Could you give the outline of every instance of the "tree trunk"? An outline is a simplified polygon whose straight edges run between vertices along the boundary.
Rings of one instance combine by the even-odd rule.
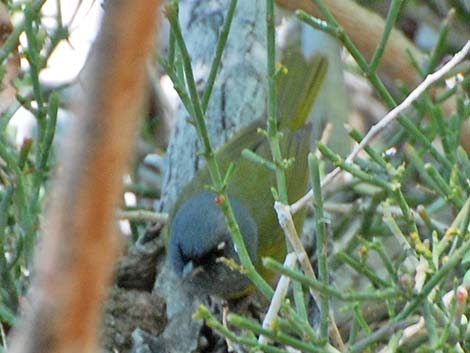
[[[266,29],[264,1],[253,1],[243,0],[238,3],[219,72],[213,90],[207,111],[206,118],[208,128],[214,148],[217,149],[240,129],[249,123],[264,117],[266,109]],[[195,79],[199,88],[203,92],[214,55],[220,29],[223,24],[229,3],[225,0],[203,1],[186,1],[180,1],[180,21],[186,44],[191,55]],[[167,169],[164,176],[161,210],[168,211],[177,197],[179,190],[191,180],[195,173],[204,163],[204,159],[200,157],[201,147],[195,128],[188,123],[188,113],[181,103],[176,114],[175,124],[173,128],[167,153]]]

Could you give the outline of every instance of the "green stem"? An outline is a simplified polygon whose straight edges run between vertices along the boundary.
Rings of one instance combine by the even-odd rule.
[[[358,306],[357,304],[353,306],[354,322],[363,330],[366,335],[370,335],[371,334],[371,330],[367,322],[363,315],[359,305]]]
[[[465,201],[460,198],[448,184],[446,181],[438,171],[434,165],[430,163],[428,163],[424,166],[426,171],[431,178],[434,182],[437,187],[437,191],[439,191],[444,198],[452,202],[455,206],[458,209],[462,208]]]
[[[263,258],[263,265],[267,268],[278,272],[300,282],[305,285],[314,289],[326,296],[331,296],[343,301],[381,301],[388,298],[396,298],[400,296],[402,292],[399,288],[386,288],[381,290],[364,292],[345,293],[329,285],[326,285],[319,281],[306,276],[299,271],[285,268],[283,265],[271,258]]]
[[[412,321],[413,320],[404,320],[400,322],[391,322],[381,327],[376,331],[361,340],[358,341],[350,347],[348,353],[357,353],[362,352],[368,347],[372,345],[377,342],[390,337],[394,332],[398,330],[409,326],[416,323],[416,320]]]
[[[33,28],[34,19],[35,15],[31,4],[25,6],[25,31],[28,44],[26,53],[27,53],[26,57],[30,66],[29,72],[33,88],[34,95],[38,106],[36,115],[39,127],[38,131],[39,135],[38,141],[42,141],[41,134],[43,132],[43,122],[45,118],[44,103],[44,99],[39,78],[39,74],[41,66],[40,48],[38,48],[36,33]]]
[[[298,313],[298,310],[294,311],[291,306],[286,304],[286,311],[287,311],[286,315],[289,322],[295,322],[295,325],[300,328],[300,330],[303,334],[306,340],[318,345],[322,340],[319,336],[317,331],[313,329],[308,320],[307,316],[302,313]],[[294,285],[296,283],[301,286],[300,282],[294,281]]]
[[[56,130],[58,109],[59,108],[60,98],[58,94],[55,92],[50,95],[48,106],[48,118],[46,123],[44,136],[42,141],[38,141],[39,149],[36,165],[36,172],[33,181],[33,193],[31,201],[32,208],[36,206],[39,196],[40,189],[46,176],[50,152],[52,150],[52,146]]]
[[[434,105],[431,101],[431,99],[427,97],[426,102],[430,112],[430,116],[432,120],[436,125],[438,130],[439,135],[442,141],[442,146],[444,150],[446,157],[453,163],[455,163],[454,152],[451,146],[449,139],[449,133],[446,128],[444,119],[442,111],[439,105]]]
[[[180,50],[182,55],[184,72],[186,77],[186,82],[192,107],[193,117],[196,123],[195,125],[204,147],[204,155],[207,161],[209,169],[215,188],[219,190],[222,189],[222,177],[217,163],[215,159],[215,154],[210,140],[209,135],[205,121],[204,113],[201,105],[196,86],[191,64],[191,58],[186,46],[176,14],[175,4],[171,3],[167,5],[167,17],[170,23]]]
[[[395,174],[396,171],[394,167],[383,158],[378,152],[368,145],[367,144],[364,148],[364,149],[371,158],[373,160],[378,164],[391,175]],[[349,135],[358,143],[360,143],[363,138],[363,136],[356,129],[352,129],[349,131]]]
[[[271,161],[267,160],[255,153],[251,150],[245,148],[242,152],[242,157],[253,162],[258,164],[263,167],[274,172],[275,170],[276,172],[276,165]]]
[[[287,185],[285,171],[282,165],[282,157],[279,139],[280,135],[278,131],[277,105],[276,78],[275,59],[276,61],[275,48],[275,24],[274,1],[272,0],[267,0],[266,5],[267,44],[268,95],[267,102],[267,111],[268,115],[267,128],[272,156],[273,160],[277,167],[276,170],[277,195],[279,196],[279,201],[285,204],[288,204]]]
[[[305,321],[309,320],[308,319],[308,316],[306,308],[304,295],[304,291],[301,284],[299,282],[295,281],[292,284],[293,295],[294,299],[295,307],[295,314],[300,318]]]
[[[322,143],[318,143],[318,148],[322,154],[328,158],[334,165],[346,171],[355,176],[363,181],[382,188],[389,194],[393,194],[393,189],[390,183],[374,175],[369,174],[363,171],[354,164],[345,162],[339,155],[335,153],[324,144]]]
[[[15,188],[15,194],[17,198],[15,204],[18,214],[19,224],[22,229],[26,232],[30,227],[32,223],[31,216],[29,210],[29,201],[26,196],[27,194],[24,179],[25,179],[23,174],[18,163],[18,158],[11,153],[5,144],[0,142],[0,158],[6,162],[8,169],[13,171],[16,179],[14,180]]]
[[[0,49],[0,63],[3,63],[13,51],[17,48],[19,40],[20,35],[25,31],[25,27],[27,23],[27,19],[23,19],[21,22],[14,26],[14,28],[12,32],[7,39],[4,44]],[[40,11],[46,0],[37,0],[32,2],[32,13],[34,14]]]
[[[405,198],[401,188],[401,184],[399,183],[394,183],[394,191],[393,195],[399,206],[402,212],[408,228],[408,232],[410,233],[414,233],[419,234],[417,226],[414,220],[414,218],[411,210]]]
[[[176,46],[174,32],[170,31],[169,37],[168,50],[168,67],[166,71],[169,72],[173,72],[176,54]],[[176,17],[178,17],[179,9],[179,1],[175,0],[175,5]]]
[[[340,40],[349,52],[368,79],[379,95],[390,109],[396,108],[397,104],[390,93],[387,89],[378,75],[375,71],[371,71],[369,65],[364,57],[354,44],[351,39],[338,23],[331,12],[326,6],[322,0],[312,0],[312,1],[326,19],[328,24],[335,28],[336,37]],[[443,156],[439,152],[429,139],[407,118],[402,114],[400,114],[397,119],[404,129],[414,137],[418,141],[426,146],[434,158],[450,170],[452,166],[450,162]],[[307,20],[309,17],[314,18],[314,17],[304,13],[298,18],[307,24],[311,25],[312,22]],[[393,19],[392,15],[389,19],[390,23]],[[390,24],[386,23],[387,28]]]
[[[326,286],[329,284],[329,277],[327,261],[327,239],[325,221],[325,217],[323,207],[323,201],[319,169],[318,160],[314,154],[310,153],[308,158],[311,176],[311,180],[314,196],[313,201],[313,205],[315,212],[316,236],[316,252],[318,263],[319,281]],[[328,296],[322,295],[320,297],[320,312],[321,316],[320,327],[320,337],[328,338],[329,314],[329,301]]]
[[[379,65],[381,59],[384,53],[385,47],[390,36],[392,30],[396,22],[403,0],[392,0],[387,16],[385,24],[384,31],[381,37],[379,44],[374,53],[369,65],[369,72],[376,72]]]
[[[340,353],[335,348],[327,344],[319,347],[303,341],[299,339],[286,334],[280,331],[273,331],[265,329],[257,322],[235,314],[230,314],[228,317],[228,321],[232,324],[238,327],[242,328],[247,329],[259,335],[263,335],[271,339],[284,345],[287,345],[300,350],[303,352],[316,353]]]
[[[337,258],[352,268],[357,272],[362,274],[369,279],[372,284],[377,287],[390,287],[391,283],[389,283],[378,276],[375,271],[370,268],[364,263],[362,263],[353,257],[349,255],[342,251],[339,251],[336,255]]]
[[[431,311],[430,307],[431,305],[428,300],[425,300],[423,304],[423,315],[426,327],[428,339],[429,339],[429,346],[435,348],[438,342],[438,336],[436,327],[436,323]]]
[[[207,326],[211,327],[229,340],[245,346],[250,347],[255,351],[260,350],[264,352],[271,353],[288,353],[285,350],[270,346],[258,343],[256,339],[248,337],[243,336],[239,336],[229,330],[226,326],[221,324],[210,312],[206,307],[200,306],[192,318],[197,319],[202,319],[206,322]]]
[[[211,66],[211,68],[207,82],[202,100],[202,108],[204,112],[206,112],[211,95],[213,87],[215,81],[222,57],[223,52],[225,47],[230,30],[233,18],[237,3],[237,0],[231,0],[224,24],[220,33],[218,42],[216,48],[215,56]]]
[[[382,339],[391,332],[415,311],[415,310],[423,301],[427,299],[430,292],[435,289],[438,283],[447,278],[449,273],[458,265],[459,265],[463,257],[470,249],[470,240],[467,240],[449,259],[447,263],[440,268],[425,284],[419,294],[409,301],[403,310],[391,321],[387,324],[383,326],[373,334],[358,342],[349,348],[351,353],[362,352],[369,346]]]
[[[16,287],[15,280],[10,269],[8,262],[5,256],[4,240],[6,223],[9,215],[8,209],[14,193],[14,188],[10,186],[4,194],[0,204],[0,275],[2,286],[5,289],[4,292],[7,297],[3,297],[1,298],[12,311],[16,311],[18,309],[19,301],[19,294]]]
[[[371,243],[369,243],[371,248],[375,250],[381,259],[383,264],[384,264],[385,268],[393,280],[394,283],[398,283],[399,280],[396,268],[395,267],[385,250],[383,244],[381,240],[375,240]]]
[[[432,51],[428,62],[425,70],[425,74],[427,75],[434,71],[439,64],[440,61],[445,52],[446,48],[446,41],[448,36],[450,24],[452,20],[455,15],[455,9],[451,9],[446,17],[442,23],[440,28],[437,42]]]

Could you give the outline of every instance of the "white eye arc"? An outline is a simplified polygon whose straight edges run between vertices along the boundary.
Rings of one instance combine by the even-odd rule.
[[[227,242],[223,241],[217,245],[217,250],[223,250],[225,248],[226,244],[226,243]]]
[[[238,250],[236,244],[235,243],[233,244],[234,250],[238,255]]]

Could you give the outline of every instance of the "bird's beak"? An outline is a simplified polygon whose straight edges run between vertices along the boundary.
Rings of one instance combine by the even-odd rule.
[[[182,275],[183,280],[192,279],[190,278],[195,276],[195,275],[203,270],[202,266],[199,266],[195,267],[193,261],[188,261],[183,268]]]

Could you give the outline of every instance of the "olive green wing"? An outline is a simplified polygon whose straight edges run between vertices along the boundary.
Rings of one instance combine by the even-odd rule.
[[[282,63],[285,73],[281,72],[277,80],[278,102],[278,114],[281,128],[288,128],[293,131],[297,130],[306,124],[311,109],[319,93],[326,75],[328,66],[328,62],[325,56],[318,54],[307,61],[299,49],[289,49],[285,54]]]
[[[264,128],[265,121],[255,121],[239,131],[216,152],[216,156],[222,175],[224,175],[232,162],[235,166],[235,176],[240,175],[237,171],[242,152],[245,148],[255,151],[263,144],[266,139],[263,135],[258,132],[258,129]],[[186,185],[180,193],[170,212],[170,220],[173,217],[177,209],[188,199],[192,196],[202,191],[208,186],[212,184],[209,172],[207,167],[203,166],[196,174],[190,183]],[[231,184],[235,183],[234,182],[232,177]]]

